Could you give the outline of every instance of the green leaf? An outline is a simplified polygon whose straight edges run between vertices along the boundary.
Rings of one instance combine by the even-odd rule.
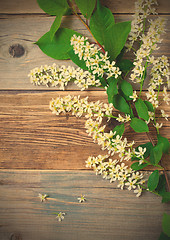
[[[133,170],[137,171],[142,169],[149,165],[148,163],[143,163],[139,165],[139,162],[136,162],[131,165],[132,170]]]
[[[165,233],[161,232],[161,233],[158,240],[170,240],[170,239]]]
[[[108,28],[115,24],[114,17],[112,13],[109,9],[105,7],[100,4],[100,0],[97,0],[97,8],[96,10],[91,17],[90,22],[90,29],[93,35],[98,42],[102,45],[104,44],[106,36],[106,32]]]
[[[146,123],[142,120],[137,118],[133,118],[131,121],[130,125],[133,129],[135,132],[140,132],[138,133],[145,132],[149,132],[149,129]]]
[[[124,132],[125,128],[124,123],[123,123],[119,125],[117,125],[113,130],[113,134],[116,130],[116,132],[115,136],[120,135],[118,136],[122,136]]]
[[[137,152],[139,147],[146,148],[146,152],[144,153],[144,157],[145,159],[149,156],[151,151],[153,147],[152,143],[151,142],[147,142],[147,143],[139,145],[139,146],[135,148],[135,152],[136,150]]]
[[[130,106],[130,115],[131,119],[134,118],[133,110]]]
[[[134,155],[131,157],[131,161],[135,161],[138,160],[139,162],[140,158],[139,158]]]
[[[115,95],[113,97],[113,103],[114,107],[122,112],[129,114],[130,114],[130,108],[128,104],[124,98],[125,97],[123,97],[119,94]]]
[[[109,82],[109,86],[107,88],[107,92],[106,90],[108,97],[108,101],[109,103],[113,103],[113,96],[117,94],[118,92],[117,83],[117,79],[113,78],[108,79],[111,80]]]
[[[155,170],[149,177],[148,179],[147,186],[150,191],[154,191],[156,188],[158,184],[159,180],[159,171],[157,170]]]
[[[154,149],[151,150],[150,157],[150,162],[154,165],[158,164],[161,159],[162,155],[162,150],[163,144],[161,143],[162,144],[158,144],[152,148]]]
[[[106,80],[102,77],[98,76],[98,80],[99,79],[101,84],[103,87],[107,87],[107,85]]]
[[[160,175],[159,180],[159,182],[157,188],[155,190],[158,194],[162,196],[162,193],[163,195],[166,191],[166,185],[165,187],[166,181],[165,176],[164,174]]]
[[[120,53],[116,58],[116,64],[122,61],[123,59],[124,54],[126,49],[124,46]]]
[[[170,215],[169,215],[165,213],[164,212],[163,216],[162,225],[163,231],[169,238],[170,236]]]
[[[145,120],[146,121],[148,121],[149,120],[148,109],[144,102],[139,97],[135,103],[135,106],[139,117]]]
[[[53,16],[62,15],[60,14],[64,15],[67,12],[69,7],[67,3],[67,0],[47,0],[49,1],[45,0],[37,0],[38,3],[41,9],[45,12],[50,15],[55,15]]]
[[[148,109],[148,111],[153,112],[154,112],[154,110],[153,106],[151,102],[145,100],[144,102]]]
[[[120,85],[120,87],[125,96],[129,98],[127,99],[130,100],[132,99],[128,97],[133,95],[133,89],[130,83],[124,80],[123,80]]]
[[[52,40],[56,32],[60,26],[62,17],[62,14],[58,14],[60,15],[57,15],[50,29],[50,36],[51,40]]]
[[[117,62],[117,66],[119,67],[121,71],[126,72],[128,71],[134,66],[132,61],[131,61],[127,59],[123,59],[119,62]]]
[[[163,143],[161,144],[163,144],[162,149],[163,153],[168,153],[170,148],[170,144],[167,138],[163,137],[159,134],[157,135],[158,143],[159,144]]]
[[[129,33],[131,29],[131,22],[129,21],[125,22],[123,22],[117,23],[109,27],[107,31],[106,32],[104,45],[107,52],[108,50],[109,55],[111,58],[111,60],[115,60],[118,55],[119,55],[125,44]]]
[[[54,37],[51,42],[50,33],[51,32],[48,32],[41,37],[36,43],[43,52],[47,55],[55,59],[69,59],[69,57],[68,53],[71,49],[72,47],[70,44],[70,40],[73,35],[74,34],[78,34],[78,33],[70,29],[64,28],[59,28],[57,32],[55,33]]]
[[[165,203],[170,202],[170,192],[166,192],[161,194],[162,198],[162,203]]]
[[[68,50],[68,54],[71,60],[78,66],[82,69],[87,70],[89,69],[86,67],[86,64],[84,60],[82,60],[84,59],[80,60],[77,54],[76,55],[73,49],[73,46],[72,48],[69,52]]]
[[[96,1],[97,0],[75,0],[76,3],[82,14],[83,14],[85,18],[89,19],[89,18],[91,15],[95,7]]]

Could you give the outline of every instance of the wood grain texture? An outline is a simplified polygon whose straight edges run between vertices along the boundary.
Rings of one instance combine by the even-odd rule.
[[[96,101],[99,99],[104,102],[107,102],[107,96],[105,92],[101,91],[87,91],[83,92],[77,91],[70,91],[44,92],[34,93],[29,91],[28,93],[18,93],[14,91],[12,92],[5,92],[0,94],[0,107],[1,111],[0,118],[0,157],[0,168],[39,169],[85,169],[85,162],[89,155],[96,156],[104,153],[97,144],[93,143],[92,139],[86,134],[84,126],[85,118],[80,118],[78,119],[70,114],[57,116],[52,114],[49,108],[49,101],[53,98],[65,96],[69,94],[74,95],[81,95],[81,97],[89,96],[89,101]],[[135,134],[136,145],[137,144],[149,141],[145,133],[139,134]],[[169,138],[170,126],[167,121],[163,121],[164,126],[161,130],[162,135]],[[125,134],[129,141],[134,140],[134,133],[130,127],[127,127]],[[168,105],[162,106],[166,113],[170,115],[170,109]],[[170,164],[167,158],[164,162],[166,169],[170,169]],[[155,139],[155,132],[151,131],[151,136]],[[113,130],[113,125],[110,126]]]
[[[85,240],[101,240],[105,239],[110,240],[116,239],[117,240],[154,240],[158,238],[162,229],[162,216],[164,212],[170,213],[170,209],[168,204],[161,204],[161,198],[150,193],[144,193],[140,198],[136,198],[133,191],[124,190],[124,191],[117,189],[116,183],[109,184],[109,181],[103,180],[100,176],[96,176],[93,172],[85,171],[34,171],[0,170],[0,191],[2,194],[0,200],[0,240],[16,239],[25,240],[76,240],[80,239]],[[66,212],[64,222],[57,222],[54,212]],[[46,202],[41,203],[38,194],[43,193],[50,195]],[[82,194],[86,195],[87,201],[84,203],[78,203],[77,198]]]
[[[36,0],[14,0],[16,1],[9,0],[5,0],[7,1],[2,1],[1,6],[0,13],[16,14],[31,13],[44,13],[40,8],[38,5]],[[134,13],[134,6],[135,0],[131,0],[127,1],[123,0],[116,1],[108,0],[102,0],[102,4],[105,6],[106,6],[111,9],[113,13]],[[158,13],[168,13],[170,8],[170,4],[169,0],[158,0],[159,5],[158,9]]]
[[[58,61],[48,57],[33,43],[49,30],[54,18],[49,16],[42,11],[35,0],[6,0],[1,2],[0,12],[1,16],[0,25],[0,133],[0,240],[9,240],[100,240],[153,240],[158,239],[161,231],[162,216],[164,212],[170,213],[169,205],[161,203],[161,198],[145,192],[141,198],[136,198],[133,192],[118,190],[115,182],[111,184],[100,176],[96,176],[93,172],[85,168],[85,161],[89,155],[96,155],[104,153],[97,144],[93,143],[91,138],[86,133],[84,128],[85,118],[78,119],[70,115],[62,115],[58,116],[52,115],[49,109],[49,101],[53,98],[69,94],[80,95],[84,97],[88,95],[90,100],[99,100],[107,102],[107,95],[102,91],[97,90],[82,92],[78,91],[74,84],[70,84],[66,92],[57,91],[52,88],[36,87],[31,84],[27,75],[32,68],[46,64],[50,65],[54,62],[60,65],[75,65],[70,61]],[[134,0],[127,1],[123,0],[103,0],[104,5],[110,8],[116,16],[116,21],[124,21],[133,19],[131,15],[134,11]],[[160,49],[155,55],[166,54],[170,59],[170,18],[169,14],[170,6],[170,0],[160,0],[158,12],[168,18],[167,29]],[[73,16],[62,18],[62,26],[72,28],[84,35],[90,37],[83,25]],[[12,57],[12,46],[19,43],[26,52],[20,58]],[[64,222],[58,223],[53,213],[61,211],[66,213]],[[164,128],[160,130],[162,135],[169,138],[170,126],[168,122],[164,121]],[[137,144],[148,140],[145,134],[135,134]],[[41,204],[38,193],[45,193],[50,195],[49,200]],[[82,193],[88,198],[85,204],[79,204],[77,199]],[[132,130],[128,126],[125,133],[130,141],[134,138]],[[163,163],[166,169],[170,169],[169,159],[164,159]],[[170,109],[168,105],[162,107],[170,116]],[[21,169],[50,169],[48,170],[23,170]],[[155,141],[155,134],[152,130],[151,135]],[[62,169],[65,171],[57,171],[52,169]],[[9,89],[13,91],[1,91]]]
[[[69,66],[68,65],[76,66],[70,61],[64,60],[56,60],[51,58],[47,56],[41,51],[37,45],[33,44],[35,42],[50,29],[50,27],[55,17],[41,16],[26,16],[20,15],[15,16],[3,15],[0,22],[0,89],[23,89],[31,90],[33,89],[37,89],[37,87],[32,85],[27,75],[28,75],[29,71],[37,66],[46,65],[44,64],[51,65],[55,62],[56,64]],[[63,17],[62,26],[65,27],[72,28],[82,34],[92,39],[82,23],[74,16]],[[170,28],[168,27],[170,24],[170,15],[167,18],[167,33],[162,36],[163,40],[158,51],[155,51],[155,56],[159,56],[164,54],[170,58]],[[10,47],[15,44],[20,44],[25,50],[25,54],[19,58],[11,56],[9,52]],[[116,17],[116,22],[125,21],[133,18],[130,16],[120,15]],[[68,88],[73,90],[78,89],[74,84],[70,84]],[[149,79],[147,79],[144,88],[147,89],[147,83]],[[40,86],[39,89],[47,89],[43,86]],[[51,88],[52,91],[54,88]]]

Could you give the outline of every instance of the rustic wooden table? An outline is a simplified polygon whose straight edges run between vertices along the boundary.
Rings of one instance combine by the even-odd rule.
[[[0,39],[0,131],[0,212],[0,240],[23,240],[75,240],[80,239],[97,240],[153,240],[158,239],[161,229],[161,224],[163,212],[170,212],[169,204],[162,204],[159,197],[145,192],[140,198],[136,198],[133,192],[119,190],[116,184],[105,180],[85,168],[85,161],[89,155],[94,155],[102,153],[98,145],[94,144],[91,138],[86,135],[84,127],[85,119],[77,119],[72,116],[58,116],[52,115],[49,109],[49,101],[53,98],[70,94],[85,96],[89,96],[90,100],[99,100],[108,101],[105,92],[94,89],[83,92],[76,88],[74,84],[70,85],[65,92],[52,88],[36,87],[31,84],[27,76],[30,70],[37,66],[54,63],[68,65],[74,65],[69,61],[62,61],[54,60],[44,55],[34,43],[50,28],[54,18],[42,12],[35,0],[8,0],[1,2]],[[111,1],[103,1],[113,12],[117,21],[132,19],[132,14],[134,10],[134,0],[127,1],[121,0]],[[164,37],[160,50],[155,55],[164,54],[170,57],[170,4],[169,0],[160,0],[158,11],[160,15],[165,15],[168,21],[167,26],[167,32]],[[82,24],[73,16],[63,17],[62,26],[71,27],[83,34],[88,35]],[[169,138],[170,128],[169,122],[165,122],[161,134]],[[57,222],[54,212],[66,212],[64,222]],[[50,196],[46,202],[41,203],[38,197],[38,193],[46,193]],[[77,199],[83,193],[87,199],[85,203],[79,204]],[[144,134],[136,137],[138,143],[147,138]],[[127,138],[133,139],[130,129],[126,129]],[[170,171],[170,165],[167,158],[164,162],[166,169]],[[165,105],[166,112],[170,114],[170,108]]]

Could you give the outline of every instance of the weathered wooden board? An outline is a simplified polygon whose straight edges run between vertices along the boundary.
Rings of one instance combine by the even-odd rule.
[[[16,16],[2,15],[0,23],[0,89],[25,89],[29,90],[38,88],[30,83],[28,76],[29,71],[35,67],[47,64],[48,65],[55,63],[61,65],[74,65],[71,61],[57,60],[51,58],[47,56],[41,51],[37,45],[33,44],[35,42],[44,34],[49,30],[52,23],[54,19],[54,17],[31,15],[26,16],[22,15]],[[73,16],[64,17],[62,25],[64,27],[72,28],[82,34],[91,38],[84,26],[77,18]],[[167,27],[167,33],[163,35],[163,40],[158,51],[155,51],[155,56],[159,56],[165,54],[170,58],[170,29]],[[10,55],[9,50],[11,46],[15,45],[20,44],[25,50],[24,55],[18,58]],[[123,21],[130,20],[132,16],[118,15],[116,19],[118,21]],[[77,87],[73,84],[69,85],[69,89],[77,89]],[[168,20],[167,25],[168,27],[170,24],[170,16],[168,16]],[[39,86],[39,89],[46,89],[46,87]]]
[[[87,91],[83,92],[77,91],[64,91],[31,93],[30,91],[27,93],[13,92],[5,92],[0,94],[0,107],[1,111],[0,116],[0,157],[0,168],[39,169],[85,169],[85,162],[90,154],[96,156],[99,154],[105,154],[96,143],[93,143],[92,139],[86,134],[84,126],[85,118],[78,119],[70,114],[66,116],[64,115],[57,116],[52,114],[49,108],[49,101],[53,98],[60,96],[65,96],[69,94],[74,95],[80,95],[83,97],[89,96],[89,101],[96,101],[99,99],[102,101],[107,102],[107,96],[105,92],[101,91]],[[138,145],[148,140],[146,134],[135,134],[135,140]],[[162,135],[169,138],[170,126],[167,121],[163,121],[165,126],[161,130]],[[134,140],[134,133],[130,127],[127,127],[125,136],[131,141]],[[168,105],[164,105],[165,112],[170,115],[170,109]],[[170,164],[167,159],[164,163],[166,169],[170,169]],[[155,138],[155,134],[152,130],[151,134],[154,140]]]
[[[15,239],[22,240],[76,240],[80,239],[85,240],[87,239],[92,240],[96,239],[101,240],[105,239],[112,240],[114,239],[119,240],[144,240],[142,239],[153,240],[158,239],[159,235],[162,230],[162,216],[164,212],[170,213],[170,209],[168,204],[161,204],[161,199],[153,194],[145,192],[140,198],[136,198],[134,193],[127,190],[122,191],[116,188],[116,183],[109,184],[109,181],[103,180],[100,176],[96,176],[93,172],[85,171],[34,171],[0,170],[0,190],[1,194],[0,203],[0,240],[11,240]],[[64,221],[58,222],[53,213],[62,211],[66,213]],[[50,196],[46,202],[41,203],[38,194],[45,193]],[[81,194],[85,195],[88,200],[84,203],[78,203],[77,199]]]
[[[36,0],[17,0],[13,1],[11,0],[1,1],[1,6],[0,13],[16,14],[31,13],[44,13],[40,8],[38,5]],[[134,13],[134,6],[135,0],[131,0],[127,1],[123,0],[116,1],[108,0],[102,0],[103,5],[107,6],[108,7],[112,10],[113,13]],[[169,0],[158,0],[159,5],[158,10],[159,13],[168,13],[169,11],[170,5]]]

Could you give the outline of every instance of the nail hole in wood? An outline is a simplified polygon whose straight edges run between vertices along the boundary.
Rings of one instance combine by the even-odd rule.
[[[24,55],[25,51],[24,47],[22,45],[18,44],[15,44],[9,47],[9,53],[12,57],[17,58],[18,58]]]

